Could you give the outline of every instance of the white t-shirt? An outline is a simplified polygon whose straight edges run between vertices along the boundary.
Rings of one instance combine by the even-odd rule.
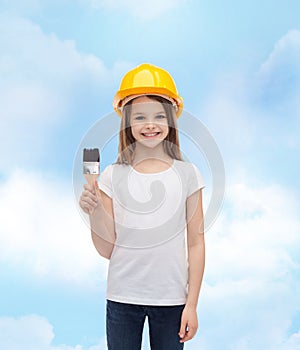
[[[158,173],[147,174],[136,171],[131,165],[119,164],[108,165],[99,177],[99,188],[112,198],[115,224],[116,240],[109,264],[106,295],[109,300],[120,302],[145,305],[178,305],[186,303],[188,279],[188,266],[186,236],[186,198],[197,190],[205,187],[202,176],[198,168],[192,163],[174,159],[172,166],[166,170]]]

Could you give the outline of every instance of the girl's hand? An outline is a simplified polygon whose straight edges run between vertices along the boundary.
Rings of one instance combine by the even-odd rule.
[[[93,186],[86,184],[84,186],[84,190],[81,195],[80,200],[79,202],[80,206],[84,212],[90,215],[94,213],[95,208],[100,204],[100,199],[98,195],[97,197],[97,193],[99,190],[98,185],[96,179],[93,185]]]
[[[198,327],[198,322],[196,308],[192,307],[186,305],[182,313],[181,319],[181,323],[180,332],[178,333],[180,337],[181,338],[180,343],[186,342],[194,337],[197,331]]]

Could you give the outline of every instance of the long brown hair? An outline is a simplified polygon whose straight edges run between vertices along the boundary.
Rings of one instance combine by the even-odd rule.
[[[131,112],[133,99],[128,102],[123,108],[121,121],[120,126],[119,141],[118,156],[116,162],[118,164],[132,164],[136,141],[132,134],[131,130],[130,119]],[[160,96],[154,95],[145,95],[150,99],[154,100],[161,103],[166,113],[169,129],[168,135],[163,141],[163,145],[165,153],[169,155],[172,159],[183,160],[180,149],[178,132],[177,127],[177,123],[175,111],[170,101]]]

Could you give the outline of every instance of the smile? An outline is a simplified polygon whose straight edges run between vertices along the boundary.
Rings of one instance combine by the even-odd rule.
[[[151,138],[149,137],[154,137],[158,135],[159,134],[161,133],[159,132],[155,132],[157,133],[142,133],[143,136],[147,137]]]

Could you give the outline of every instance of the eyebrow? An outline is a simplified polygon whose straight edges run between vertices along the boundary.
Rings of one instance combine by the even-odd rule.
[[[143,112],[136,112],[131,115],[140,115],[145,113]],[[159,114],[166,114],[166,112],[164,111],[160,111],[156,113],[156,115]]]

